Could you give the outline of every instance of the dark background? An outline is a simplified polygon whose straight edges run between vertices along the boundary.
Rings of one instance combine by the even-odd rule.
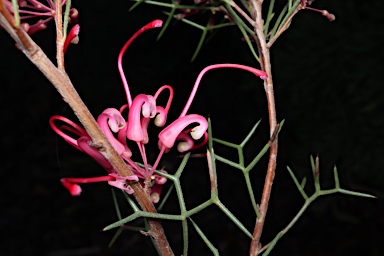
[[[334,1],[318,0],[311,6],[328,10],[336,15],[336,21],[330,22],[316,12],[302,11],[296,16],[289,29],[275,44],[271,52],[275,84],[278,118],[287,120],[280,135],[278,166],[262,243],[268,243],[275,234],[286,226],[300,208],[303,202],[286,170],[288,164],[299,177],[310,176],[309,155],[320,154],[321,178],[324,188],[333,188],[332,167],[338,165],[342,187],[383,197],[384,191],[384,130],[383,44],[384,4],[381,0],[363,1]],[[52,115],[59,114],[77,120],[51,85],[14,45],[13,41],[4,31],[0,31],[1,113],[1,201],[0,222],[1,238],[0,255],[156,255],[150,243],[137,232],[125,230],[112,248],[106,248],[115,231],[99,232],[102,228],[116,220],[110,188],[104,184],[84,185],[82,196],[74,198],[61,186],[59,179],[63,177],[81,177],[103,175],[105,171],[85,155],[70,147],[49,128],[48,121]],[[67,71],[83,99],[95,116],[108,107],[118,107],[124,104],[124,94],[117,68],[117,55],[125,41],[143,25],[156,18],[165,18],[160,9],[147,5],[142,5],[132,12],[127,12],[132,3],[125,1],[110,2],[102,1],[75,1],[74,5],[80,12],[80,44],[70,47],[66,56]],[[124,65],[133,95],[140,93],[153,94],[162,84],[171,84],[175,89],[175,98],[169,120],[173,120],[187,98],[199,71],[209,64],[229,62],[257,66],[236,28],[225,28],[218,31],[203,47],[195,62],[189,62],[200,36],[200,31],[180,22],[174,22],[161,40],[156,42],[158,31],[152,30],[142,35],[132,44],[124,58]],[[279,242],[272,255],[383,255],[384,203],[382,199],[367,199],[341,195],[331,195],[315,201],[298,222]],[[256,154],[268,139],[267,108],[261,81],[243,72],[223,70],[209,73],[204,80],[190,112],[212,117],[214,136],[237,143],[241,141],[256,121],[262,118],[262,123],[247,150],[249,159]],[[214,206],[193,217],[223,255],[247,255],[250,240],[237,230]],[[220,196],[223,202],[249,229],[253,231],[254,218],[249,207],[244,181],[240,172],[219,164],[218,169]],[[189,209],[209,198],[209,186],[204,159],[190,160],[182,180]],[[54,32],[52,23],[48,29],[33,36],[35,40],[50,57],[54,59]],[[165,222],[165,229],[177,256],[181,254],[181,236],[179,224]],[[201,240],[191,231],[190,255],[210,255]],[[258,198],[264,178],[266,158],[252,172]],[[161,162],[170,170],[174,170],[180,161],[173,152]],[[218,146],[216,152],[234,158],[236,153]],[[170,201],[165,211],[175,213],[177,209]],[[123,211],[127,216],[129,207],[123,206]]]

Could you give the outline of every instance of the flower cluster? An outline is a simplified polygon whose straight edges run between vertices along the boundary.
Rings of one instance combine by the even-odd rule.
[[[21,21],[20,25],[23,30],[30,35],[34,34],[47,28],[46,24],[50,21],[55,18],[56,9],[55,2],[51,0],[47,0],[47,6],[36,0],[17,0],[18,8],[18,12]],[[70,43],[77,44],[79,40],[78,35],[80,31],[80,26],[76,23],[78,23],[78,11],[74,8],[70,8],[69,13],[68,22],[72,24],[73,26],[68,34],[65,38],[63,49],[64,54],[65,53]],[[3,0],[4,5],[10,13],[14,15],[15,11],[12,2],[8,0]],[[64,6],[67,2],[66,0],[63,0],[60,6]],[[17,49],[20,47],[16,45]],[[0,30],[2,27],[0,25]]]
[[[30,35],[42,30],[46,29],[48,22],[53,19],[56,11],[55,2],[51,0],[46,0],[47,4],[44,4],[36,0],[17,0],[19,11],[20,19],[25,21],[20,24],[23,29]],[[69,22],[75,26],[78,22],[78,12],[76,8],[71,8],[69,14]],[[10,13],[14,14],[12,2],[8,0],[4,0],[3,3]],[[62,0],[62,6],[66,5],[66,0]]]
[[[263,79],[268,78],[265,72],[250,67],[236,64],[222,64],[210,65],[201,71],[196,81],[186,105],[177,119],[165,127],[167,117],[173,97],[173,88],[168,85],[162,86],[154,95],[140,94],[132,99],[128,84],[122,66],[122,58],[127,48],[135,38],[146,30],[162,26],[162,20],[155,20],[143,27],[130,38],[123,47],[118,57],[118,67],[125,90],[128,104],[123,105],[120,109],[110,108],[103,111],[97,118],[97,123],[116,151],[125,161],[133,175],[128,177],[121,177],[118,173],[97,149],[92,146],[92,139],[84,129],[66,118],[61,116],[53,116],[50,120],[50,124],[54,131],[70,144],[81,151],[85,152],[95,160],[108,172],[108,176],[89,178],[64,178],[60,180],[72,195],[79,195],[81,191],[79,183],[103,182],[107,181],[111,185],[121,189],[130,194],[134,192],[129,184],[133,182],[149,183],[143,181],[151,181],[151,198],[154,203],[158,203],[162,186],[168,179],[154,173],[164,153],[166,153],[178,142],[177,149],[180,153],[198,148],[204,145],[208,138],[207,134],[208,122],[203,116],[196,114],[187,114],[203,75],[210,70],[220,68],[233,68],[242,69],[253,73]],[[151,120],[158,127],[164,127],[158,135],[158,143],[159,153],[153,165],[148,163],[145,147],[149,140],[147,129]],[[132,160],[132,152],[128,144],[136,144],[141,155],[143,164],[140,165]],[[168,100],[164,107],[157,103],[158,96],[168,90]],[[65,122],[60,127],[56,126],[55,121]],[[127,118],[123,118],[125,110],[128,110]],[[74,134],[76,139],[69,135]]]

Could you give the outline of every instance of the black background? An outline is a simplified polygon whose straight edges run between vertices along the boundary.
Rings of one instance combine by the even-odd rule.
[[[332,169],[334,165],[338,166],[342,187],[380,196],[384,194],[384,159],[383,126],[384,122],[383,45],[384,4],[381,0],[361,1],[334,1],[318,0],[311,6],[328,10],[336,15],[336,21],[330,22],[316,12],[302,11],[296,16],[289,29],[274,45],[271,53],[277,105],[278,119],[286,122],[280,135],[278,166],[262,243],[268,243],[275,234],[286,226],[300,208],[303,202],[286,170],[288,164],[299,177],[310,177],[309,158],[310,154],[320,154],[321,179],[325,188],[333,188]],[[85,155],[72,148],[52,132],[48,124],[50,116],[58,114],[77,120],[51,85],[14,45],[13,41],[4,31],[0,31],[1,113],[1,196],[0,227],[1,235],[0,255],[156,255],[150,242],[137,232],[125,231],[112,248],[106,248],[115,231],[99,232],[102,228],[116,220],[110,189],[106,184],[84,185],[82,196],[74,198],[61,186],[59,179],[63,177],[81,177],[103,175],[105,171]],[[153,94],[162,84],[171,84],[175,89],[175,97],[169,120],[173,120],[180,111],[200,70],[210,64],[232,62],[258,67],[235,27],[218,30],[203,47],[196,60],[191,63],[190,59],[198,42],[201,31],[180,22],[173,22],[160,41],[156,42],[158,31],[152,30],[142,35],[132,44],[124,58],[124,65],[133,96],[142,93]],[[161,9],[144,4],[129,13],[130,1],[74,1],[73,6],[80,10],[80,44],[70,46],[66,56],[66,69],[83,99],[95,116],[108,107],[118,107],[124,104],[124,94],[117,68],[117,55],[125,41],[143,25],[156,18],[166,19]],[[366,199],[334,194],[315,201],[298,222],[279,242],[272,255],[382,255],[383,247],[384,208],[382,199]],[[249,161],[268,140],[267,109],[261,81],[243,72],[224,70],[208,73],[189,112],[212,117],[214,137],[239,143],[256,121],[263,119],[247,151]],[[194,218],[223,255],[247,255],[250,240],[236,229],[216,207],[211,207]],[[218,164],[220,197],[225,205],[252,231],[255,217],[251,213],[241,172]],[[190,160],[182,179],[188,210],[209,198],[209,187],[206,167],[203,159]],[[54,61],[54,27],[51,23],[48,29],[32,37]],[[179,224],[165,222],[166,232],[177,256],[181,254],[181,236]],[[258,199],[264,178],[266,158],[251,173]],[[191,230],[190,255],[209,255],[209,251]],[[171,152],[161,163],[173,171],[181,161]],[[235,159],[235,152],[217,146],[216,152]],[[166,207],[166,212],[177,213],[177,208],[172,200]],[[123,211],[127,216],[129,207],[123,206]]]

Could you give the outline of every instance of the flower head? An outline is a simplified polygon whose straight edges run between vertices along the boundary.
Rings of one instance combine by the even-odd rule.
[[[68,178],[62,179],[63,185],[74,195],[80,194],[81,190],[77,183],[84,183],[106,181],[111,185],[122,189],[128,193],[133,192],[129,184],[138,181],[142,184],[151,184],[151,197],[154,204],[159,201],[161,189],[167,179],[155,172],[164,153],[166,153],[179,141],[177,148],[178,152],[183,152],[204,146],[208,139],[207,131],[208,123],[205,117],[197,114],[187,114],[203,76],[210,70],[222,68],[234,68],[248,71],[263,79],[267,79],[267,74],[261,70],[238,64],[222,64],[210,65],[202,70],[196,80],[189,98],[179,117],[168,125],[166,123],[174,92],[172,87],[168,85],[161,86],[154,95],[140,94],[132,99],[127,80],[122,67],[122,58],[127,48],[136,37],[148,29],[159,27],[163,23],[159,20],[155,20],[146,25],[133,35],[122,48],[118,57],[118,67],[128,102],[119,109],[109,108],[103,111],[97,119],[97,123],[118,154],[124,159],[128,167],[134,175],[129,177],[120,177],[118,173],[97,149],[92,146],[92,140],[85,130],[66,118],[58,116],[53,116],[50,121],[52,128],[69,143],[73,146],[89,155],[105,168],[110,175],[88,179],[82,178]],[[148,130],[151,120],[157,127],[164,127],[158,135],[158,140],[157,144],[159,149],[158,155],[153,164],[148,163],[152,160],[147,157],[145,146],[151,141],[148,135]],[[132,144],[136,144],[140,152],[143,164],[139,164],[131,159],[132,155],[130,148]],[[168,100],[164,106],[158,104],[157,99],[168,90]],[[55,125],[55,120],[67,123],[59,127]],[[76,138],[72,137],[67,133],[72,133]],[[144,180],[153,182],[143,182]]]
[[[53,19],[56,11],[55,1],[51,0],[47,0],[45,4],[36,0],[18,0],[19,12],[20,18],[23,22],[20,24],[25,31],[30,35],[42,30],[46,29],[48,22]],[[69,22],[75,25],[78,21],[78,12],[76,8],[71,8],[69,14]],[[8,0],[3,0],[4,4],[10,13],[14,13],[12,2]],[[62,0],[62,6],[66,5],[66,0]]]

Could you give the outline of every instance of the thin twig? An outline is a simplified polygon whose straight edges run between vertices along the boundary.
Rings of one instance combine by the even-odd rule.
[[[258,0],[252,0],[251,3],[255,13],[253,17],[255,21],[255,32],[257,36],[257,43],[259,52],[261,68],[268,74],[268,78],[264,82],[264,86],[268,105],[268,109],[270,129],[270,136],[273,136],[277,126],[276,111],[272,76],[270,58],[270,54],[263,31],[264,23],[262,16],[262,1]],[[256,218],[256,222],[253,234],[253,239],[250,248],[250,256],[256,256],[260,248],[259,243],[263,229],[272,187],[273,181],[275,174],[278,145],[278,141],[276,137],[271,145],[268,166],[260,206],[259,208],[260,212],[260,216]]]
[[[68,76],[65,71],[57,68],[49,59],[41,49],[29,36],[25,31],[15,26],[13,18],[6,9],[2,0],[0,0],[0,24],[11,36],[17,43],[23,52],[30,60],[46,77],[55,87],[62,96],[64,100],[68,103],[92,139],[94,146],[101,152],[117,171],[122,176],[131,176],[131,172],[123,160],[114,149],[97,124],[90,112],[81,99],[72,84]],[[174,255],[167,240],[163,229],[159,221],[154,219],[147,219],[150,226],[150,233],[153,237],[162,255],[172,256]],[[149,212],[157,212],[149,195],[144,190],[139,183],[134,183],[130,185],[134,191],[134,196],[143,210]]]
[[[63,30],[62,9],[62,1],[60,0],[56,0],[55,3],[55,13],[54,17],[56,26],[56,53],[57,65],[59,69],[60,70],[64,70],[64,54],[63,47],[64,43],[63,36]]]
[[[255,25],[255,21],[244,11],[232,0],[228,0],[228,3],[243,17],[250,23],[253,28]]]

